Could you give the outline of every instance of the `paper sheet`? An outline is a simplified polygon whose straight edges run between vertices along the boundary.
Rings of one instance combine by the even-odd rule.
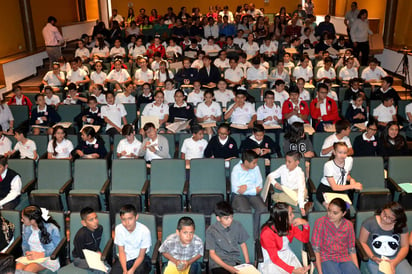
[[[281,129],[282,127],[280,125],[276,124],[263,124],[264,129]]]
[[[260,274],[260,273],[253,265],[247,264],[244,264],[240,265],[234,266],[235,269],[239,270],[238,274]]]
[[[45,262],[48,258],[49,260],[49,257],[45,257],[33,260],[29,260],[26,256],[23,256],[18,258],[17,257],[16,262],[26,265],[27,265],[31,263],[37,263],[39,264]]]
[[[175,133],[180,131],[184,129],[189,125],[191,120],[187,120],[189,121],[182,121],[176,122],[169,124],[166,128],[172,132]]]
[[[89,268],[105,272],[106,273],[107,273],[107,269],[102,260],[101,259],[101,254],[87,249],[83,249],[82,251],[83,251],[87,264],[88,264]]]
[[[87,124],[83,125],[83,126],[80,131],[84,131],[82,130],[86,127],[93,127],[96,132],[98,132],[100,130],[100,126],[98,125],[92,125]]]
[[[329,132],[333,133],[331,132],[336,132],[336,128],[334,124],[325,124],[324,126],[324,130],[325,132]]]
[[[202,122],[204,123],[199,123],[203,128],[214,127],[216,127],[216,122]]]
[[[380,264],[379,265],[379,271],[386,274],[395,274],[392,271],[390,263],[388,262],[388,258],[387,258],[384,256],[382,256],[382,260]]]
[[[331,203],[329,202],[336,198],[340,198],[344,200],[346,202],[350,204],[352,204],[352,202],[348,196],[347,194],[339,193],[331,193],[327,192],[323,194],[324,198],[327,203]]]
[[[231,127],[239,129],[247,129],[248,127],[248,125],[244,124],[233,124],[232,122]]]
[[[160,124],[159,122],[159,118],[156,116],[141,116],[141,128],[143,128],[145,124],[150,122],[154,124],[156,129],[159,129]]]
[[[292,54],[296,54],[299,52],[295,49],[297,48],[285,48],[284,51],[292,55]]]
[[[407,193],[412,193],[412,183],[403,183],[399,184],[399,187]]]
[[[53,128],[57,126],[62,126],[64,128],[69,128],[72,124],[72,122],[58,122],[60,123],[56,123],[53,127]]]
[[[314,128],[309,124],[304,124],[304,132],[308,134],[309,135],[313,135],[315,132]]]
[[[307,89],[313,89],[316,87],[312,84],[307,82],[304,84],[304,88]]]
[[[266,201],[268,194],[271,182],[271,177],[269,176],[267,176],[263,187],[260,193],[261,197],[264,202],[266,202]]]
[[[296,206],[298,202],[298,196],[297,191],[291,189],[287,187],[282,185],[282,189],[284,193],[292,199],[295,203]]]

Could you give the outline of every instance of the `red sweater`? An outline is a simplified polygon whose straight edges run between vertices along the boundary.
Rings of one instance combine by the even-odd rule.
[[[331,121],[334,123],[340,119],[336,102],[331,98],[330,97],[326,97],[326,108],[327,114],[322,116],[321,117],[321,113],[320,108],[316,108],[316,105],[318,101],[318,98],[313,99],[310,105],[310,109],[311,117],[319,121]]]
[[[22,105],[27,105],[29,108],[30,111],[32,107],[32,103],[28,97],[23,94],[22,97]],[[16,95],[15,95],[9,100],[8,105],[15,105],[16,103]]]
[[[261,246],[267,251],[269,255],[272,262],[286,271],[291,274],[294,269],[294,266],[289,265],[279,258],[278,253],[283,247],[283,241],[281,236],[274,232],[274,227],[270,228],[266,225],[262,230],[260,237]],[[292,242],[293,238],[297,238],[300,241],[304,243],[308,243],[309,241],[310,228],[309,225],[304,225],[302,230],[292,225],[287,237],[290,243]]]
[[[290,99],[288,99],[283,103],[282,110],[282,114],[283,116],[286,114],[291,113],[294,109],[293,104]],[[305,115],[309,115],[309,107],[305,101],[300,101],[299,104],[300,114]],[[303,121],[306,123],[309,123],[307,119]]]

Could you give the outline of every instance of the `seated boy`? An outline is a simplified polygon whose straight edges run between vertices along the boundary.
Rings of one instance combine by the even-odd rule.
[[[336,131],[337,132],[327,137],[324,141],[320,155],[320,157],[331,157],[334,144],[334,143],[341,142],[345,142],[348,147],[348,151],[347,155],[349,156],[354,154],[351,143],[349,137],[348,137],[351,131],[351,125],[349,121],[345,120],[338,120],[335,125]]]
[[[253,125],[257,118],[255,109],[254,104],[246,101],[247,97],[247,90],[241,87],[239,87],[234,89],[236,94],[235,99],[235,103],[229,106],[225,113],[224,118],[226,120],[230,119],[233,134],[234,133],[247,133],[251,131],[249,129],[253,128]],[[244,126],[240,128],[235,127],[238,125]]]
[[[361,78],[366,82],[364,83],[370,83],[379,82],[382,78],[387,76],[387,74],[383,69],[382,67],[378,66],[379,61],[375,58],[374,58],[369,62],[369,66],[364,69],[361,74]]]
[[[181,150],[181,158],[190,161],[191,159],[202,158],[204,157],[204,151],[206,148],[208,142],[204,139],[203,138],[204,135],[202,126],[198,124],[193,124],[195,125],[191,126],[192,137],[185,139],[182,145]]]
[[[30,121],[30,125],[33,126],[49,127],[48,130],[49,135],[53,134],[51,126],[58,122],[60,122],[61,118],[52,106],[46,105],[45,101],[44,94],[36,94],[35,99],[37,106],[32,109]],[[40,134],[41,130],[37,127],[33,127],[33,134],[36,135]]]
[[[78,230],[75,236],[73,244],[74,246],[72,253],[74,259],[73,262],[74,266],[84,269],[91,270],[89,266],[86,261],[84,254],[82,250],[85,249],[101,253],[100,246],[103,231],[103,227],[99,223],[98,217],[95,211],[91,207],[87,207],[80,210],[81,223],[84,226]],[[92,270],[94,274],[95,273],[105,273],[97,270]]]
[[[0,127],[0,156],[8,156],[9,153],[12,149],[12,144],[11,140],[7,137],[6,137],[4,133],[1,124]]]
[[[80,113],[79,115],[75,117],[75,120],[77,124],[80,129],[85,125],[98,125],[102,127],[104,125],[104,121],[101,116],[101,112],[97,102],[97,98],[93,96],[90,96],[87,103],[89,107]]]
[[[164,136],[158,135],[154,124],[148,121],[143,127],[144,132],[147,137],[142,141],[142,145],[139,151],[138,156],[140,157],[144,156],[144,158],[147,162],[151,162],[154,159],[160,159],[171,158],[169,151],[169,145],[168,141]]]
[[[117,134],[121,134],[122,125],[128,124],[126,118],[127,113],[123,105],[124,104],[116,104],[115,101],[114,93],[110,91],[106,93],[106,97],[107,105],[102,107],[101,110],[102,117],[107,124],[106,129],[106,134],[113,136]]]
[[[122,273],[146,274],[150,272],[151,268],[151,264],[149,256],[146,254],[149,252],[151,244],[151,233],[147,227],[137,221],[139,217],[134,206],[129,204],[124,206],[120,210],[120,214],[121,224],[118,224],[115,229],[115,237],[114,242],[118,248],[118,258],[114,264],[111,273],[115,274]]]
[[[305,205],[305,200],[307,193],[305,182],[305,176],[303,171],[299,166],[301,155],[298,151],[290,151],[286,153],[285,164],[280,166],[279,168],[269,174],[270,182],[280,192],[277,192],[272,195],[272,199],[276,202],[284,202],[294,206],[298,205],[302,216],[306,216]],[[284,187],[297,193],[297,200],[295,200],[291,197],[285,192]],[[281,178],[280,183],[275,180]]]
[[[390,76],[387,76],[382,78],[382,83],[381,87],[379,87],[374,91],[373,91],[371,96],[371,100],[382,100],[384,96],[391,96],[394,100],[396,106],[401,99],[397,91],[392,87],[394,79]]]
[[[207,146],[204,152],[204,156],[208,158],[222,158],[227,161],[231,159],[239,156],[238,148],[236,142],[230,135],[230,127],[228,123],[223,123],[218,126],[217,135],[213,136],[209,141]]]
[[[20,159],[29,159],[36,160],[40,157],[37,153],[37,149],[36,144],[33,140],[27,138],[27,135],[25,130],[21,128],[18,128],[14,130],[14,136],[17,142],[14,147],[13,151],[11,151],[9,155],[11,155],[17,152],[17,150],[20,154]]]
[[[196,261],[203,256],[203,241],[195,234],[195,224],[192,218],[188,217],[183,217],[179,219],[177,226],[176,233],[169,235],[159,248],[159,252],[167,259],[169,260],[168,264],[164,271],[165,274],[172,273],[182,273],[197,274],[200,269],[200,264]]]
[[[246,150],[252,150],[260,157],[270,159],[271,155],[278,151],[277,147],[278,147],[274,140],[265,134],[264,125],[258,124],[254,126],[252,132],[253,134],[247,137],[241,144],[240,151],[242,152]]]
[[[299,89],[295,87],[290,89],[290,94],[289,99],[284,102],[282,107],[282,111],[283,119],[287,120],[288,124],[291,125],[295,122],[308,123],[309,123],[308,119],[309,113],[309,107],[307,103],[301,98],[300,97],[300,93]]]
[[[273,91],[269,90],[265,92],[264,96],[264,100],[265,104],[261,106],[257,109],[257,122],[258,124],[262,124],[264,127],[267,126],[279,125],[282,124],[282,114],[281,107],[275,104],[275,95]]]
[[[8,169],[8,159],[4,156],[0,156],[0,182],[1,186],[0,193],[0,209],[6,209],[13,210],[19,204],[22,185],[21,178],[14,170]]]
[[[32,107],[32,103],[28,97],[22,93],[22,87],[18,85],[14,87],[14,94],[10,99],[8,102],[8,105],[27,105],[29,109],[30,111]]]
[[[258,154],[252,150],[246,150],[242,152],[241,161],[233,167],[231,174],[231,190],[233,198],[232,201],[232,206],[236,212],[245,213],[250,213],[252,212],[251,208],[254,208],[254,237],[257,238],[259,229],[259,221],[261,213],[267,212],[267,208],[259,194],[262,189],[262,176],[259,167],[257,166],[258,158]]]
[[[317,120],[315,127],[316,131],[323,132],[325,124],[334,124],[340,119],[338,111],[338,107],[335,101],[331,98],[327,96],[328,92],[328,88],[325,84],[321,83],[318,86],[317,96],[311,101],[310,108],[310,113],[312,118]]]
[[[68,91],[66,97],[63,102],[63,104],[67,105],[71,105],[80,104],[87,102],[87,98],[83,97],[80,93],[79,94],[76,86],[74,83],[70,83],[67,88],[68,88]]]
[[[245,259],[245,263],[250,263],[246,242],[248,240],[249,236],[241,223],[233,220],[233,210],[230,204],[225,201],[223,201],[216,204],[215,211],[217,222],[209,226],[209,227],[206,231],[206,249],[209,250],[210,255],[209,268],[213,274],[223,274],[236,273],[239,271],[233,267],[242,263],[240,259],[240,251],[242,252]]]
[[[397,110],[394,105],[394,100],[392,96],[390,95],[384,95],[382,99],[382,103],[377,107],[373,110],[373,116],[378,122],[378,126],[381,131],[385,127],[386,127],[387,123],[393,121],[397,121]]]

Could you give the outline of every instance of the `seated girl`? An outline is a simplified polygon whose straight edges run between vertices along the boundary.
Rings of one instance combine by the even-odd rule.
[[[403,156],[409,154],[407,142],[403,136],[399,134],[400,128],[397,122],[389,122],[386,126],[381,135],[379,141],[379,150],[378,154],[386,159],[392,156]]]
[[[283,153],[285,154],[290,151],[296,151],[300,152],[303,157],[307,158],[311,158],[315,156],[313,147],[312,143],[309,138],[304,131],[304,124],[299,122],[294,122],[289,126],[287,131],[284,137],[283,148]]]
[[[376,135],[378,128],[378,124],[376,120],[372,118],[367,124],[366,130],[367,131],[362,134],[355,137],[353,145],[354,155],[355,156],[376,156],[378,153],[379,149],[378,144],[378,140]]]
[[[71,153],[73,149],[73,145],[71,141],[67,139],[66,138],[66,133],[63,127],[58,125],[53,128],[52,140],[49,141],[47,149],[48,154],[47,157],[49,159],[70,159],[72,158]]]
[[[96,132],[94,128],[90,126],[85,126],[81,132],[81,140],[78,145],[73,151],[72,154],[74,158],[98,159],[99,158],[101,159],[105,157],[107,153],[104,142],[101,138],[98,138]]]
[[[138,153],[141,147],[142,143],[135,138],[135,132],[132,125],[128,124],[123,126],[122,130],[122,134],[125,138],[121,140],[120,141],[118,145],[116,150],[117,152],[117,157],[121,159],[129,159],[138,158]]]
[[[167,122],[166,125],[175,122],[176,118],[178,120],[191,120],[190,125],[194,124],[195,120],[195,118],[194,109],[192,105],[186,103],[185,98],[183,91],[179,89],[175,93],[175,103],[169,107],[169,117]],[[188,130],[190,128],[189,124],[188,126]]]
[[[164,95],[162,91],[156,91],[154,98],[155,101],[146,105],[142,113],[142,116],[155,116],[159,118],[159,130],[164,131],[166,121],[168,120],[169,116],[169,107],[168,105],[164,103]]]

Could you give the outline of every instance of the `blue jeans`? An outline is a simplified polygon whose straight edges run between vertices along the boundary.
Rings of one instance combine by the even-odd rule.
[[[323,273],[344,274],[358,274],[362,273],[360,271],[352,261],[342,262],[326,261],[321,263],[322,271]]]
[[[409,264],[406,259],[404,259],[397,265],[395,269],[396,273],[400,274],[407,273],[412,273],[412,266],[410,265]],[[367,265],[368,269],[371,274],[383,274],[383,273],[379,271],[379,267],[378,266],[374,261],[370,260],[367,263]]]

